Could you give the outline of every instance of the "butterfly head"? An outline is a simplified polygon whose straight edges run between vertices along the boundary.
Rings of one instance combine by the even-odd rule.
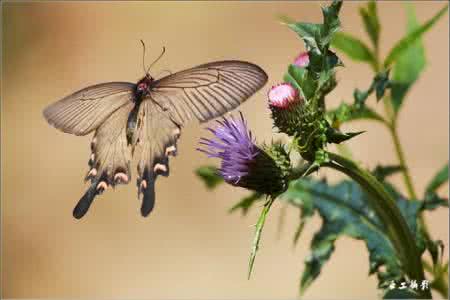
[[[146,68],[145,61],[145,43],[141,40],[140,40],[143,47],[143,51],[142,64],[145,75],[141,80],[139,80],[136,86],[136,96],[139,97],[145,96],[149,94],[150,92],[151,86],[154,81],[154,78],[150,75],[149,71],[154,64],[164,55],[165,51],[165,47],[163,47],[161,54],[151,63],[149,67]]]
[[[138,97],[141,97],[146,95],[150,92],[151,86],[154,80],[154,79],[151,75],[147,73],[141,80],[140,79],[136,85],[136,93]]]

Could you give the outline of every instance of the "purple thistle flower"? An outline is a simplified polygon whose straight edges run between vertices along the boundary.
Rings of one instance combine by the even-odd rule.
[[[196,149],[202,152],[206,153],[208,157],[221,159],[221,165],[218,171],[220,176],[229,184],[257,191],[262,193],[271,194],[278,192],[285,186],[284,173],[286,159],[283,159],[283,167],[278,166],[276,161],[272,157],[271,152],[259,147],[252,135],[241,112],[237,119],[232,116],[218,120],[216,128],[206,128],[215,135],[213,139],[201,138],[200,144],[207,147],[204,149]],[[288,168],[291,166],[289,162]]]
[[[207,146],[207,150],[201,149],[196,149],[205,153],[210,157],[218,158],[222,159],[221,167],[218,171],[225,181],[233,185],[238,185],[241,178],[249,174],[250,166],[254,160],[261,152],[256,144],[251,132],[248,130],[247,125],[242,113],[240,113],[240,118],[236,119],[232,117],[221,120],[217,120],[218,126],[215,128],[206,128],[215,135],[215,139],[211,139],[201,138],[200,144]]]

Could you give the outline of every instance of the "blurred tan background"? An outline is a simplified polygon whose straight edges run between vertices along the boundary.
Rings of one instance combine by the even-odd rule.
[[[194,299],[285,299],[297,297],[299,279],[312,235],[321,226],[318,218],[308,225],[297,247],[293,250],[292,239],[298,220],[298,210],[288,211],[281,237],[277,238],[277,226],[281,205],[277,202],[269,217],[251,281],[246,280],[247,265],[257,210],[244,218],[238,214],[228,215],[227,209],[248,192],[223,185],[214,192],[208,192],[192,172],[201,165],[216,163],[195,150],[199,137],[206,134],[201,125],[193,124],[185,128],[179,144],[179,156],[171,160],[171,177],[158,179],[156,208],[148,219],[140,217],[135,183],[108,191],[96,200],[88,214],[79,222],[71,216],[72,209],[87,187],[82,180],[87,170],[90,136],[80,137],[64,134],[49,126],[41,115],[45,106],[74,91],[91,84],[110,81],[136,81],[143,76],[141,39],[146,40],[148,64],[166,46],[166,56],[151,70],[154,76],[164,69],[175,71],[213,60],[230,59],[249,60],[262,66],[270,76],[267,86],[241,107],[259,141],[269,141],[273,135],[265,96],[270,86],[280,81],[288,64],[304,46],[294,33],[276,21],[276,14],[286,14],[297,20],[321,22],[320,2],[115,2],[3,3],[2,141],[2,297],[11,298],[22,297]],[[448,50],[448,14],[424,37],[428,66],[409,95],[400,116],[400,134],[418,191],[422,193],[426,182],[448,159]],[[368,256],[364,243],[344,238],[338,241],[336,251],[320,277],[304,295],[309,299],[379,298],[375,277],[368,278]],[[396,163],[392,143],[385,130],[378,125],[360,122],[347,127],[368,132],[349,143],[355,157],[371,168],[379,163]],[[327,100],[330,106],[335,106],[343,99],[351,101],[353,88],[368,88],[372,76],[368,66],[354,63],[341,54],[347,67],[339,70],[340,85]],[[406,21],[403,4],[398,2],[380,2],[379,13],[383,26],[381,36],[383,55],[404,34]],[[344,29],[367,41],[357,10],[363,2],[344,2],[341,16]],[[448,248],[448,210],[442,209],[428,219],[433,237],[442,239]],[[446,3],[414,1],[418,17],[422,23],[433,15]],[[394,179],[405,190],[401,177]]]

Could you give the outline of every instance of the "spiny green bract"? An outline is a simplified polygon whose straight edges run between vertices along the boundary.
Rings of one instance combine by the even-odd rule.
[[[265,193],[270,195],[275,196],[283,192],[287,189],[292,171],[291,163],[290,159],[289,154],[286,150],[284,145],[276,142],[269,145],[263,145],[262,147],[265,153],[272,159],[274,163],[271,168],[266,171],[271,173],[271,181],[263,183],[264,185],[269,186],[264,188],[267,192]]]

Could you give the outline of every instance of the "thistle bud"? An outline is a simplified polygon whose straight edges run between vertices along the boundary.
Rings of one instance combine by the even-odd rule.
[[[268,95],[269,107],[272,113],[272,117],[274,124],[280,131],[293,136],[296,132],[300,124],[300,117],[301,107],[303,103],[303,100],[300,96],[298,90],[293,87],[290,83],[282,83],[275,86],[269,91]]]
[[[302,52],[296,57],[294,61],[294,65],[298,66],[299,67],[307,67],[309,64],[309,56],[307,52]]]
[[[287,109],[294,105],[300,101],[299,94],[298,90],[297,90],[289,83],[281,83],[271,88],[268,94],[269,100],[269,105],[283,109]]]

